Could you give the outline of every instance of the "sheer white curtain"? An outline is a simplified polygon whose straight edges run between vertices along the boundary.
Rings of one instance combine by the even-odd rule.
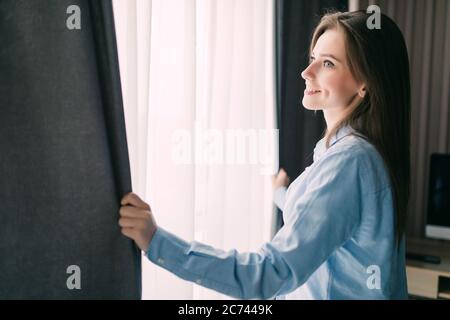
[[[127,130],[134,191],[150,203],[158,225],[189,241],[194,239],[227,250],[234,248],[240,251],[257,251],[264,242],[270,240],[270,228],[272,217],[272,200],[271,177],[276,167],[276,144],[278,137],[275,127],[274,26],[274,0],[114,0],[114,5]],[[149,262],[143,258],[143,299],[226,299],[227,297],[184,281]]]

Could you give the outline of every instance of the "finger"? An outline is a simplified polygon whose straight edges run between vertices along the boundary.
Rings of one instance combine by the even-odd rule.
[[[136,235],[135,231],[131,228],[122,228],[121,231],[121,233],[129,238],[133,239],[133,241]]]
[[[144,218],[149,215],[149,211],[147,211],[144,209],[131,206],[127,205],[128,206],[122,206],[119,210],[119,212],[122,217],[137,218]]]
[[[138,207],[142,207],[145,203],[138,195],[132,192],[131,192],[127,194],[122,198],[121,203],[123,205],[132,205]]]
[[[283,168],[281,169],[284,177],[286,177],[290,182],[290,178],[285,170]]]
[[[150,210],[150,206],[145,202],[137,195],[136,194],[131,192],[131,193],[126,194],[122,199],[121,202],[122,205],[132,205],[137,207],[142,208],[149,210]]]
[[[123,228],[141,228],[144,223],[145,222],[141,219],[131,218],[120,218],[119,221],[119,225]]]

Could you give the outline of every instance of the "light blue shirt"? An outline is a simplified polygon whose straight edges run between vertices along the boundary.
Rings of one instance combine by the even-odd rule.
[[[363,138],[350,134],[355,131],[350,127],[344,127],[330,140],[330,147],[326,150],[324,138],[319,141],[314,150],[314,162],[287,188],[276,189],[275,202],[283,212],[284,225],[270,242],[263,244],[258,251],[253,253],[221,250],[196,241],[187,242],[159,227],[155,233],[146,253],[150,260],[181,278],[239,299],[407,299],[404,239],[396,246],[392,190],[387,170],[381,157],[374,147]]]

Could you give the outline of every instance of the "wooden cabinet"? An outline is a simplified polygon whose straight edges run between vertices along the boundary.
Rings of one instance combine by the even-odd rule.
[[[435,299],[450,299],[450,242],[446,241],[431,240],[425,239],[407,239],[407,252],[428,255],[438,256],[442,259],[440,264],[435,264],[414,260],[407,259],[406,266],[408,285],[408,291],[411,296],[415,297]]]

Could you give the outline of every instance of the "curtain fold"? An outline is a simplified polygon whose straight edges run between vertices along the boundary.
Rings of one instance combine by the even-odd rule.
[[[114,30],[111,1],[63,0],[1,0],[0,5],[0,104],[1,112],[0,129],[0,241],[0,299],[140,299],[140,253],[130,240],[121,235],[118,223],[120,197],[131,190],[131,183]],[[67,13],[69,6],[77,6],[80,10],[81,29],[68,29],[66,21],[74,13]]]

